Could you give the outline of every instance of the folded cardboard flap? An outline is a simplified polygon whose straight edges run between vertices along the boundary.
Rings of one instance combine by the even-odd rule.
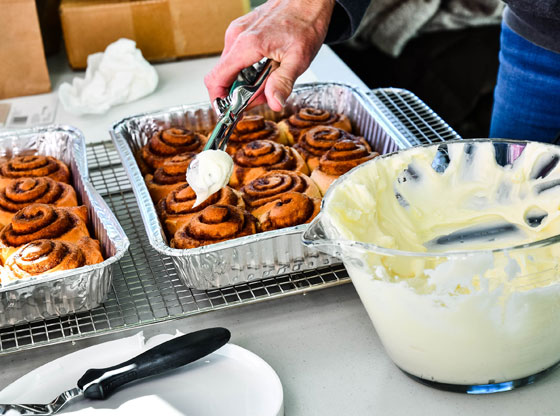
[[[0,0],[0,51],[0,99],[18,96],[42,93],[50,91],[50,82],[36,8],[34,0]]]
[[[62,25],[69,64],[74,68],[85,68],[87,64],[87,56],[92,53],[103,51],[109,44],[123,37],[134,40],[146,59],[153,61],[169,60],[174,58],[218,53],[222,50],[225,31],[231,21],[247,12],[249,8],[249,0],[214,0],[206,2],[195,0],[62,0],[60,8]]]

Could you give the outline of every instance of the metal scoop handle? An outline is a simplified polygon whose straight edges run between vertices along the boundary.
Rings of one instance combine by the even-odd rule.
[[[278,65],[278,63],[268,58],[264,58],[252,66],[243,69],[239,74],[230,88],[229,95],[223,98],[217,98],[213,104],[214,108],[219,115],[218,121],[204,149],[225,150],[230,135],[243,112],[247,107],[255,95],[263,85],[265,81],[270,74]]]

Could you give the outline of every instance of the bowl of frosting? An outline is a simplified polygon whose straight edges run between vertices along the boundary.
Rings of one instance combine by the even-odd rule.
[[[509,390],[532,382],[550,371],[560,360],[560,147],[542,143],[492,139],[474,139],[415,147],[377,158],[352,170],[332,185],[323,200],[321,212],[302,236],[305,244],[338,257],[342,260],[388,355],[401,370],[418,381],[437,388],[470,393],[488,393]]]

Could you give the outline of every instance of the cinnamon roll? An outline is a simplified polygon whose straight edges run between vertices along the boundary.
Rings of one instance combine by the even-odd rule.
[[[260,222],[262,231],[267,231],[308,223],[319,213],[321,204],[321,199],[317,198],[312,198],[304,194],[295,192],[288,192],[281,195],[276,199],[255,209],[252,213]]]
[[[50,156],[28,155],[24,156],[15,157],[8,161],[0,165],[0,188],[4,188],[15,179],[30,177],[48,177],[59,182],[70,183],[70,172],[68,166],[56,158]]]
[[[179,227],[188,222],[199,212],[210,205],[217,204],[224,204],[236,206],[243,208],[245,204],[239,192],[227,186],[212,195],[201,204],[193,208],[196,198],[195,194],[191,187],[187,184],[183,184],[178,187],[158,203],[157,210],[161,220],[171,237],[176,232]]]
[[[76,242],[82,237],[89,237],[87,225],[87,207],[83,206],[75,207],[55,207],[51,205],[41,204],[32,204],[18,211],[12,218],[9,224],[4,227],[0,231],[0,257],[3,262],[19,247],[33,241],[46,238],[71,242]]]
[[[15,213],[21,209],[33,203],[38,203],[51,204],[57,206],[78,206],[75,190],[70,185],[56,181],[48,177],[40,177],[38,178],[21,178],[13,181],[4,189],[0,189],[0,226],[4,226],[8,224]]]
[[[245,145],[237,151],[233,157],[234,167],[230,182],[231,187],[238,188],[268,171],[275,170],[287,170],[301,172],[305,174],[309,173],[308,168],[300,154],[294,149],[269,140],[256,140]]]
[[[185,249],[203,246],[257,233],[259,230],[257,219],[242,208],[230,205],[211,205],[195,215],[190,222],[183,224],[177,231],[171,241],[171,246],[175,248]]]
[[[165,161],[162,166],[155,171],[154,174],[147,174],[145,178],[146,184],[153,201],[156,203],[167,195],[179,186],[186,184],[186,172],[190,163],[195,157],[197,153],[191,152],[175,156]]]
[[[320,125],[327,125],[339,128],[346,131],[351,132],[351,125],[350,121],[346,115],[342,114],[331,113],[325,110],[307,107],[301,109],[290,117],[279,122],[278,125],[283,139],[290,144],[297,142],[301,134],[313,127]]]
[[[151,137],[146,145],[141,148],[141,155],[142,161],[145,166],[140,166],[150,171],[144,173],[151,173],[156,169],[162,167],[164,162],[168,159],[176,155],[184,153],[192,152],[196,153],[202,150],[207,140],[205,136],[199,133],[183,128],[171,128],[157,132]]]
[[[75,243],[63,241],[47,239],[41,239],[26,244],[15,251],[5,262],[4,276],[9,280],[21,279],[54,272],[73,269],[102,262],[103,258],[99,241],[86,237],[82,237]]]
[[[232,156],[236,153],[237,150],[245,144],[255,140],[271,140],[276,142],[280,142],[280,132],[276,123],[270,120],[265,120],[263,116],[259,115],[245,115],[237,124],[229,139],[226,152]],[[281,143],[286,145],[286,142]]]
[[[303,193],[312,198],[321,198],[321,194],[317,186],[307,175],[297,172],[282,170],[277,170],[265,173],[247,184],[240,190],[250,211],[261,206],[277,199],[281,195],[287,192],[296,192]]]
[[[331,126],[317,126],[308,130],[301,135],[297,143],[293,146],[303,157],[311,171],[318,167],[321,156],[327,152],[334,144],[337,140],[344,139],[350,139],[359,141],[364,144],[369,151],[371,151],[370,146],[364,138],[353,135],[344,130]]]
[[[357,166],[379,155],[377,152],[370,152],[367,146],[356,140],[343,139],[336,142],[332,148],[321,157],[318,167],[312,172],[311,177],[317,184],[323,195],[325,194],[330,184],[340,176]]]

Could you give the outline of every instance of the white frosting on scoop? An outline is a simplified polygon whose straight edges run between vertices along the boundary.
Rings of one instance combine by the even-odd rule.
[[[219,150],[205,150],[197,155],[188,168],[186,176],[186,180],[195,193],[197,198],[193,207],[197,206],[203,202],[210,196],[228,184],[233,170],[233,160],[225,151]]]

